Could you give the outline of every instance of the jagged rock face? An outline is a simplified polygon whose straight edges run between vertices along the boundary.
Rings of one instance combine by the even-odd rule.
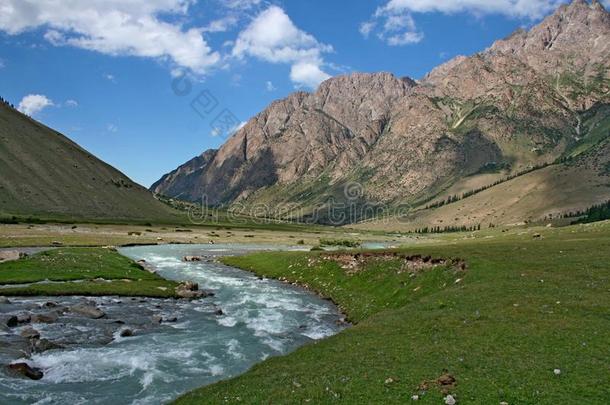
[[[166,195],[178,198],[183,198],[187,200],[191,200],[197,196],[197,191],[200,177],[205,171],[209,163],[213,160],[216,155],[217,150],[208,150],[201,155],[194,158],[179,167],[173,171],[165,175],[159,180],[153,184],[150,188],[154,193]]]
[[[389,205],[425,199],[459,179],[474,173],[489,163],[506,162],[514,172],[526,166],[555,160],[581,136],[581,114],[598,103],[610,103],[608,88],[610,81],[610,16],[599,3],[578,0],[561,8],[528,32],[520,30],[508,38],[497,42],[490,49],[471,57],[459,57],[435,69],[420,82],[398,78],[388,73],[367,74],[359,73],[332,78],[321,84],[315,93],[298,92],[272,104],[251,120],[216,152],[208,152],[208,159],[198,158],[166,176],[154,185],[154,191],[191,200],[200,200],[204,194],[210,204],[266,204],[270,207],[288,203],[296,207],[318,204],[330,196],[341,198],[342,185],[352,181],[362,183],[364,200]]]

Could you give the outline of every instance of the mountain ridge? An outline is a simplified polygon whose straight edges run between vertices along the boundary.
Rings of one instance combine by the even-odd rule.
[[[389,207],[404,203],[416,205],[432,198],[458,182],[494,164],[504,168],[505,174],[517,173],[528,167],[551,163],[561,158],[576,144],[588,136],[583,125],[583,116],[597,105],[609,104],[610,72],[610,16],[600,3],[577,0],[560,8],[528,31],[518,31],[481,52],[469,57],[458,57],[434,69],[420,81],[399,78],[389,73],[357,73],[329,78],[313,93],[298,92],[275,102],[253,118],[224,144],[197,177],[189,180],[193,186],[185,188],[171,186],[184,181],[177,172],[154,185],[153,192],[199,201],[203,195],[211,205],[226,205],[241,210],[265,204],[268,215],[303,217],[332,198],[341,200],[343,187],[355,181],[361,185],[360,202]]]

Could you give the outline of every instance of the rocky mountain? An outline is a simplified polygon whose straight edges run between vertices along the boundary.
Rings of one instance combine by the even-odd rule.
[[[13,216],[68,220],[116,220],[169,221],[176,222],[177,214],[159,201],[145,188],[135,183],[113,167],[103,162],[61,134],[22,114],[4,102],[0,102],[0,218]]]
[[[313,216],[324,223],[328,218],[318,210],[332,203],[350,212],[345,222],[363,219],[405,204],[418,208],[464,183],[478,187],[536,168],[584,156],[607,141],[609,112],[604,106],[610,104],[610,15],[598,1],[577,0],[561,7],[529,31],[520,30],[481,53],[468,57],[458,57],[435,69],[419,82],[387,73],[358,73],[328,79],[313,93],[298,92],[274,103],[252,119],[217,151],[209,151],[162,178],[151,189],[155,192],[198,202],[204,195],[209,204],[230,206],[237,211],[256,210],[257,214],[288,218],[307,218]],[[598,202],[594,198],[578,203]],[[605,176],[601,166],[597,172]]]

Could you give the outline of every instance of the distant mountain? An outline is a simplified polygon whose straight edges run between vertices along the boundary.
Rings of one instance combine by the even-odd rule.
[[[160,202],[145,188],[135,183],[120,172],[97,158],[61,134],[22,114],[0,101],[0,216],[13,216],[58,219],[167,221],[176,221],[177,216],[175,212]]]
[[[608,183],[605,158],[610,122],[610,15],[598,1],[576,0],[560,9],[529,31],[520,30],[481,53],[468,57],[458,57],[435,69],[419,82],[387,73],[364,74],[358,73],[328,79],[313,93],[298,92],[276,102],[252,119],[217,151],[209,151],[164,177],[152,187],[154,192],[199,202],[204,194],[209,203],[278,217],[305,218],[332,199],[335,203],[348,202],[350,211],[371,204],[387,209],[406,204],[421,210],[453,190],[472,191],[467,187],[480,188],[555,162],[568,170],[591,154],[598,156],[592,173]],[[525,220],[561,209],[584,208],[610,195],[607,189],[596,185],[596,189],[564,206],[550,203],[530,208],[522,204],[516,215]],[[358,183],[357,198],[345,191]],[[365,219],[369,214],[363,213],[354,219]],[[563,190],[548,190],[547,193],[559,193]],[[509,221],[499,215],[498,222]]]

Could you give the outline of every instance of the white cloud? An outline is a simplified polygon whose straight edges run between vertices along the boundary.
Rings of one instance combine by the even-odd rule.
[[[479,16],[494,14],[517,18],[535,20],[543,17],[568,0],[390,0],[383,6],[378,8],[370,21],[363,23],[360,28],[361,34],[366,38],[377,24],[377,22],[382,21],[382,27],[377,35],[380,39],[384,40],[390,45],[403,45],[417,43],[424,39],[424,34],[418,30],[412,16],[416,13],[431,13],[435,12],[447,14],[451,14],[464,12]],[[609,4],[610,0],[606,0]]]
[[[320,68],[316,63],[303,62],[292,65],[290,75],[291,80],[296,83],[312,88],[317,87],[321,82],[330,78],[331,76],[320,69]]]
[[[359,30],[364,38],[368,38],[371,32],[377,28],[377,37],[391,46],[399,46],[418,43],[423,40],[424,34],[418,30],[415,22],[408,10],[391,8],[388,5],[384,7],[378,8],[370,21],[362,23]]]
[[[359,31],[364,38],[368,38],[371,32],[372,32],[376,25],[374,22],[370,21],[369,22],[365,22],[360,25],[359,30]]]
[[[111,133],[115,133],[118,132],[118,127],[114,124],[111,123],[107,124],[106,130]]]
[[[276,88],[273,83],[274,82],[268,81],[266,83],[266,89],[268,92],[272,92],[276,90]]]
[[[234,9],[240,9],[244,10],[249,9],[260,4],[261,4],[261,0],[223,0],[224,5],[229,8]]]
[[[3,0],[0,4],[0,30],[12,35],[16,35],[35,28],[46,28],[45,39],[55,46],[68,45],[112,55],[129,55],[167,60],[180,67],[187,68],[197,73],[204,73],[218,62],[220,58],[219,54],[211,50],[203,37],[201,28],[192,28],[186,29],[178,22],[187,12],[193,0],[132,0],[128,1],[112,0]],[[171,23],[160,16],[171,17]]]
[[[54,104],[51,100],[44,95],[36,94],[31,94],[24,97],[20,102],[18,106],[18,110],[27,115],[33,116],[47,107],[53,106]]]
[[[79,107],[77,106],[79,105],[77,101],[72,99],[67,99],[65,103],[65,106],[73,108]]]
[[[229,15],[211,22],[205,27],[201,30],[204,32],[216,33],[221,32],[225,32],[234,27],[239,21],[238,17],[231,15]]]
[[[323,60],[322,54],[333,50],[331,46],[319,42],[311,35],[297,28],[284,10],[277,6],[271,6],[262,12],[239,34],[232,51],[233,57],[242,58],[249,56],[273,63],[284,63],[292,65],[290,78],[299,86],[316,87],[323,80],[331,76],[322,71]]]
[[[116,81],[116,79],[114,75],[108,73],[104,73],[102,76],[102,77],[111,82],[115,83]]]
[[[440,12],[448,14],[460,12],[467,12],[479,15],[490,14],[500,14],[513,17],[536,19],[540,18],[557,8],[561,4],[566,2],[566,0],[391,0],[384,6],[380,10],[384,12],[395,13],[409,12],[418,13]]]

